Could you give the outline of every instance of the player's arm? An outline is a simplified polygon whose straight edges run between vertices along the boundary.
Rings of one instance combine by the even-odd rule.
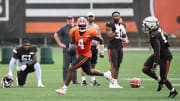
[[[18,53],[18,48],[14,48],[13,51],[13,56],[12,56],[10,61],[9,64],[9,70],[8,75],[13,76],[13,72],[14,66],[18,58],[18,55],[19,51]]]
[[[104,57],[104,42],[103,38],[98,35],[97,34],[94,38],[94,40],[96,40],[100,42],[99,51],[100,49],[100,57]]]
[[[37,53],[33,54],[32,61],[30,61],[26,64],[29,66],[36,64],[37,60],[37,55],[35,54]]]
[[[127,36],[126,32],[125,25],[122,25],[121,29],[122,33],[121,39],[124,43],[127,39]]]
[[[108,39],[112,39],[118,34],[115,32],[113,32],[111,27],[107,27],[106,25],[106,35],[110,38]]]
[[[154,40],[152,44],[154,45],[154,54],[155,60],[153,65],[154,69],[158,64],[160,57],[160,43],[159,39],[154,39]]]
[[[58,45],[63,48],[66,48],[66,44],[65,46],[60,40],[60,36],[59,38],[57,31],[55,34],[54,32],[54,37]]]

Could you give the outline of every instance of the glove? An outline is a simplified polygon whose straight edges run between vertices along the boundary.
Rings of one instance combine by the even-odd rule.
[[[24,71],[27,67],[27,65],[23,65],[20,67],[20,71]]]

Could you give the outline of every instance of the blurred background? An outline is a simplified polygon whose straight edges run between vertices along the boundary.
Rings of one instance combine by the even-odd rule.
[[[86,16],[89,11],[93,11],[97,17],[95,21],[99,26],[103,36],[106,44],[108,43],[107,38],[105,34],[105,25],[106,21],[112,20],[111,15],[113,11],[118,10],[121,14],[122,19],[126,25],[128,37],[131,42],[124,47],[142,48],[146,47],[150,47],[148,40],[148,36],[141,31],[141,26],[143,18],[147,16],[155,16],[159,19],[160,25],[163,29],[169,36],[169,40],[171,47],[176,48],[180,48],[180,9],[180,0],[0,0],[0,48],[9,47],[13,47],[21,44],[23,39],[29,39],[32,44],[36,44],[39,48],[44,47],[58,47],[52,35],[62,26],[66,23],[66,16],[71,15],[75,17],[76,19],[80,16]]]

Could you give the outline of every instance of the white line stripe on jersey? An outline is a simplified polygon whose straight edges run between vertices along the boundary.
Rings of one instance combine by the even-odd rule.
[[[133,3],[134,0],[26,0],[26,3],[29,4],[55,4],[68,3],[72,4],[77,3],[75,4],[79,3],[77,4],[84,3],[91,3],[89,2],[98,3]]]
[[[64,17],[68,15],[77,16],[86,16],[87,12],[91,11],[89,10],[91,9],[41,9],[30,8],[26,9],[26,17]],[[121,12],[121,16],[134,16],[134,12],[133,8],[129,8],[113,9],[102,8],[100,9],[93,9],[93,13],[94,12],[96,16],[111,16],[112,12],[116,10],[119,10],[117,11]]]

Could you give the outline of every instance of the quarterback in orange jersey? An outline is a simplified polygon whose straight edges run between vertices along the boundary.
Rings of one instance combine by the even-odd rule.
[[[90,59],[92,54],[91,51],[91,42],[93,38],[99,41],[100,41],[100,54],[103,55],[104,55],[104,47],[102,38],[99,37],[98,34],[97,30],[92,28],[88,29],[86,29],[87,24],[87,20],[83,17],[79,17],[77,21],[77,27],[71,29],[70,32],[70,33],[72,37],[72,41],[70,45],[69,44],[69,49],[70,51],[73,46],[74,48],[74,43],[76,43],[77,50],[77,54],[78,58],[77,59],[73,61],[68,73],[68,76],[65,82],[64,86],[59,89],[58,89],[55,91],[59,94],[66,94],[67,89],[69,84],[73,77],[74,70],[80,67],[81,67],[86,74],[91,75],[100,76],[104,76],[104,77],[112,82],[113,82],[112,79],[111,73],[112,72],[108,71],[104,73],[91,68]]]
[[[70,33],[76,44],[77,48],[77,56],[84,55],[87,57],[91,57],[92,56],[91,52],[90,48],[91,50],[91,42],[92,38],[96,36],[97,34],[98,36],[98,33],[96,29],[95,28],[91,28],[87,29],[84,33],[80,33],[78,27],[73,28],[70,32]]]

